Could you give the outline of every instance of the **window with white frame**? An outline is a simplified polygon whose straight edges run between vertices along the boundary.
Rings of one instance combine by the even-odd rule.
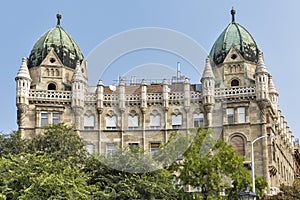
[[[227,123],[230,124],[234,124],[234,108],[228,108],[226,109]]]
[[[113,143],[107,143],[106,146],[106,156],[111,156],[115,155],[116,151],[116,145]]]
[[[151,114],[150,117],[150,129],[160,129],[160,115],[155,115]]]
[[[94,128],[94,121],[95,123],[94,115],[90,115],[90,116],[85,115],[84,118],[84,130],[93,130]]]
[[[60,113],[58,112],[52,112],[52,123],[54,124],[58,124],[60,121]]]
[[[44,111],[42,111],[41,114],[41,127],[43,127],[47,125],[49,123],[48,118],[48,112]]]
[[[239,107],[238,109],[237,107],[238,119],[238,123],[245,123],[246,122],[246,118],[245,107]]]
[[[199,113],[201,114],[195,114],[193,115],[194,123],[194,127],[197,127],[204,126],[204,117],[203,113]]]
[[[85,147],[86,151],[90,154],[93,154],[94,152],[94,145],[92,144],[89,144],[85,145]]]
[[[160,144],[159,142],[154,142],[156,143],[150,143],[150,154],[152,158],[155,158],[155,155],[156,157],[159,150]]]
[[[133,116],[129,115],[128,118],[128,129],[133,130],[138,129],[138,116],[136,115]]]
[[[111,116],[107,115],[106,118],[106,129],[109,130],[116,130],[117,124],[117,120],[115,115]]]
[[[182,128],[182,116],[181,114],[177,115],[173,114],[172,117],[172,128],[174,129],[178,129]]]
[[[58,124],[60,122],[60,118],[61,116],[60,112],[54,111],[53,112],[49,111],[41,111],[40,114],[40,123],[41,127],[45,127],[48,124]]]

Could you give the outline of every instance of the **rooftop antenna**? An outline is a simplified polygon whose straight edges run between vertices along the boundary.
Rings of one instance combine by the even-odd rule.
[[[180,80],[181,78],[181,68],[180,70],[181,66],[181,63],[179,62],[177,62],[177,80]]]

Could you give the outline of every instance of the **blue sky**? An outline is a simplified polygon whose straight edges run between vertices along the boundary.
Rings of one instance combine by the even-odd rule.
[[[288,124],[296,137],[300,137],[300,123],[297,123],[300,107],[298,101],[298,84],[300,68],[298,61],[300,53],[300,28],[299,24],[300,14],[299,10],[300,2],[296,0],[285,1],[274,1],[268,0],[264,1],[254,0],[249,1],[231,0],[224,1],[216,0],[205,1],[193,0],[184,1],[180,0],[111,0],[107,1],[93,0],[84,2],[67,0],[40,1],[36,0],[24,1],[11,0],[2,2],[1,7],[1,46],[0,50],[1,60],[1,82],[0,87],[2,94],[0,108],[1,112],[0,131],[7,133],[17,129],[16,120],[15,93],[15,83],[14,79],[20,66],[22,57],[28,57],[32,47],[38,38],[46,31],[56,25],[56,14],[59,10],[62,14],[62,25],[78,44],[86,58],[97,45],[115,34],[133,29],[147,27],[158,27],[175,30],[188,36],[196,41],[208,52],[218,36],[231,21],[230,10],[233,5],[236,10],[236,21],[242,25],[252,34],[260,49],[264,52],[265,62],[279,92],[279,104]],[[196,75],[184,66],[189,64],[169,54],[148,51],[126,56],[114,63],[116,69],[126,64],[136,66],[146,63],[153,62],[175,67],[178,60],[182,62],[182,72],[188,76]],[[129,61],[141,55],[147,58],[143,61]],[[120,74],[113,70],[117,74],[109,74],[116,79]],[[192,82],[197,82],[200,78],[195,77]],[[162,61],[164,57],[168,61]]]

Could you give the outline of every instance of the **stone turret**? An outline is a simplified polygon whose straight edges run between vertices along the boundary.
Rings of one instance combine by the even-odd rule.
[[[145,80],[142,80],[141,87],[141,109],[143,113],[146,111],[147,107],[147,85]]]
[[[184,83],[184,102],[185,110],[188,111],[190,107],[190,97],[191,99],[190,94],[190,83],[188,78],[185,78]]]
[[[122,79],[120,79],[119,84],[119,107],[122,113],[123,112],[124,112],[126,108],[125,105],[125,99],[126,101],[125,92],[125,81]]]
[[[269,89],[268,87],[269,93],[270,101],[274,109],[275,108],[277,111],[278,107],[278,93],[276,89],[271,75],[269,75]]]
[[[21,132],[21,136],[22,134],[22,129],[25,125],[24,120],[25,120],[25,116],[28,109],[29,103],[29,95],[30,87],[32,79],[31,79],[27,65],[27,60],[26,58],[22,58],[22,63],[15,79],[16,83],[16,103],[18,111],[17,116],[19,128]]]
[[[202,87],[202,102],[205,110],[207,114],[207,123],[208,127],[210,127],[212,123],[212,113],[215,102],[215,76],[214,76],[210,62],[210,58],[208,57],[207,57],[204,71],[201,79]]]
[[[263,58],[263,55],[260,51],[258,58],[258,60],[255,72],[256,91],[257,100],[259,101],[263,100],[267,100],[269,96],[269,74],[265,65]]]
[[[75,121],[76,129],[80,129],[81,126],[82,128],[83,111],[84,107],[85,93],[87,85],[87,81],[84,77],[81,66],[79,61],[77,61],[76,67],[72,79],[72,101],[71,105],[73,109],[75,116]]]
[[[102,80],[99,80],[97,86],[97,109],[99,113],[102,113],[103,109],[103,103],[104,93],[104,89]]]
[[[170,109],[169,108],[169,90],[170,90],[168,86],[168,83],[166,79],[164,79],[162,85],[163,83],[163,105],[166,110]]]
[[[261,111],[261,118],[262,122],[265,122],[266,121],[265,116],[265,109],[268,103],[269,97],[269,74],[265,65],[262,52],[260,52],[258,56],[258,60],[255,72],[255,76],[256,94],[256,99],[258,102],[259,107]]]

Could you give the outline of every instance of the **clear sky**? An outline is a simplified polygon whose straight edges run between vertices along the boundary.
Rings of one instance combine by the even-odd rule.
[[[273,78],[276,87],[279,93],[279,105],[295,137],[300,137],[300,122],[297,123],[300,111],[298,83],[300,68],[298,58],[300,58],[300,15],[299,8],[300,4],[299,0],[281,1],[267,0],[263,1],[259,0],[244,1],[236,0],[228,0],[224,1],[216,0],[205,1],[193,0],[184,1],[180,0],[100,0],[80,1],[62,0],[40,1],[36,0],[24,1],[11,0],[2,2],[0,15],[1,19],[1,31],[0,35],[1,45],[0,51],[1,59],[1,81],[0,88],[2,92],[0,107],[1,112],[0,131],[7,133],[17,129],[15,99],[15,77],[20,66],[22,57],[29,57],[31,49],[38,38],[45,32],[56,25],[56,14],[59,10],[62,15],[62,26],[75,40],[86,58],[97,45],[115,34],[133,29],[147,27],[158,27],[170,29],[180,32],[194,39],[208,52],[218,36],[231,21],[230,9],[233,5],[236,10],[236,21],[247,29],[253,36],[261,51],[263,51],[266,65]],[[176,66],[177,59],[165,53],[159,55],[155,52],[148,53],[145,63],[153,62]],[[130,63],[131,54],[125,57],[121,61],[115,63],[115,68],[127,63],[135,66],[143,64],[141,61]],[[186,76],[192,76],[194,73],[185,68],[183,60],[182,71]],[[171,62],[167,63],[161,61],[164,57]],[[116,79],[119,74],[110,74]],[[201,77],[197,80],[191,79],[196,83]]]

